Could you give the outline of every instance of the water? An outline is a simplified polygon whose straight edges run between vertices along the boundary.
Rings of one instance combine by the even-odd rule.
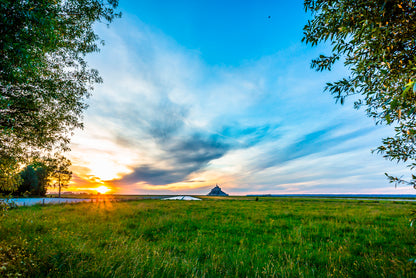
[[[66,198],[12,198],[7,202],[13,202],[18,206],[31,206],[37,204],[50,204],[69,203],[87,202],[91,200],[90,199],[86,199]]]

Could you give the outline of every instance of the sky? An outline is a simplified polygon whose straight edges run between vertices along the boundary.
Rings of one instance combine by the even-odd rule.
[[[320,54],[329,53],[330,47],[326,45],[312,47],[301,42],[302,30],[310,15],[304,12],[303,1],[120,1],[120,9],[124,16],[108,25],[97,23],[94,29],[105,42],[100,52],[88,56],[89,66],[99,70],[104,82],[96,86],[84,116],[85,129],[75,132],[68,157],[72,160],[73,179],[67,191],[92,191],[97,188],[108,188],[110,193],[131,194],[207,194],[216,183],[226,192],[232,195],[263,194],[414,194],[413,189],[408,186],[395,186],[387,181],[384,172],[400,176],[406,175],[408,171],[404,166],[389,161],[370,151],[381,144],[381,139],[392,134],[392,127],[376,126],[374,120],[367,117],[364,110],[353,110],[353,99],[340,106],[324,89],[326,82],[336,81],[349,73],[340,63],[330,72],[316,72],[310,68],[310,61]]]

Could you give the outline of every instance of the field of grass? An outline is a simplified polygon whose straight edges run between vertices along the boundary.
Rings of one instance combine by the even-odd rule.
[[[85,277],[329,277],[416,277],[415,264],[408,261],[416,256],[416,233],[409,225],[410,211],[416,208],[414,203],[376,201],[262,198],[257,202],[252,198],[223,199],[208,198],[201,201],[177,201],[141,200],[126,202],[106,202],[24,207],[9,211],[0,221],[0,277],[14,276]]]

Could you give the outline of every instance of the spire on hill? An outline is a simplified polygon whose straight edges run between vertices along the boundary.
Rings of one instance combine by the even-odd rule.
[[[228,196],[228,194],[222,191],[220,187],[216,184],[216,186],[212,189],[211,190],[209,194],[207,195],[210,196]]]

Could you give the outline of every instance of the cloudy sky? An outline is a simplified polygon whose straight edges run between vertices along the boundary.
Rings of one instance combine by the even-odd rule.
[[[378,126],[360,110],[354,110],[351,99],[341,106],[323,89],[326,82],[334,81],[349,73],[341,64],[329,72],[316,72],[310,69],[310,60],[322,53],[328,53],[328,46],[311,47],[301,43],[302,29],[309,16],[304,11],[302,1],[157,1],[153,0],[125,1],[119,3],[123,16],[108,27],[104,24],[96,24],[97,33],[106,41],[100,52],[88,57],[90,66],[99,70],[105,82],[96,86],[84,117],[85,129],[77,131],[72,141],[73,180],[68,190],[89,190],[104,185],[114,193],[143,194],[207,194],[214,184],[220,184],[225,192],[236,195],[273,193],[277,194],[300,193],[384,193],[401,194],[414,193],[412,188],[404,186],[396,188],[385,179],[384,172],[401,176],[408,173],[403,166],[385,160],[370,151],[379,145],[382,138],[392,133],[391,128]]]

